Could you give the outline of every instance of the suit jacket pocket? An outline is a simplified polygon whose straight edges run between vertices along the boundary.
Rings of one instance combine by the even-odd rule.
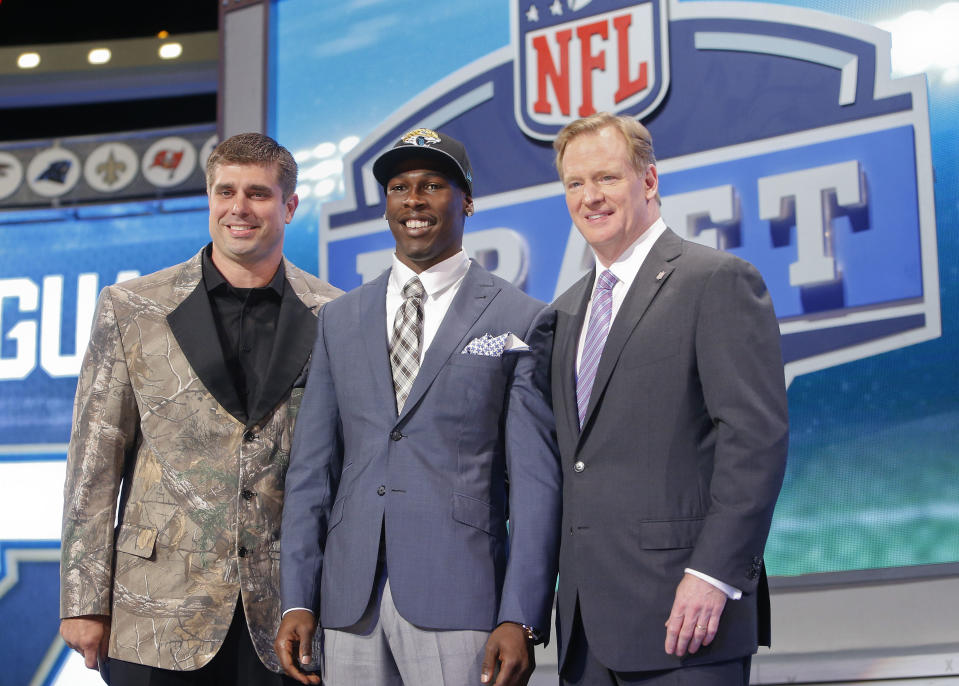
[[[624,349],[621,359],[627,361],[629,368],[635,369],[657,363],[662,364],[663,360],[678,355],[682,349],[682,339],[678,336],[662,336],[648,341],[644,339],[643,344],[627,345]]]
[[[645,521],[639,523],[639,540],[641,548],[650,550],[663,549],[690,548],[695,545],[703,525],[703,518],[667,520],[655,521]]]
[[[158,530],[152,527],[146,527],[130,523],[122,523],[118,531],[115,546],[116,550],[147,559],[153,556]]]
[[[496,535],[498,529],[497,522],[499,518],[489,504],[484,501],[459,493],[453,492],[452,497],[452,517],[456,521],[481,530],[491,535]]]
[[[503,356],[491,356],[475,354],[454,354],[449,359],[450,364],[478,368],[501,369],[504,364],[504,360]]]

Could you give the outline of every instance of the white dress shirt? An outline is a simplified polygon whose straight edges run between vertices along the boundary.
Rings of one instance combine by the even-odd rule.
[[[607,268],[603,266],[594,252],[596,271],[582,329],[580,333],[576,359],[576,371],[579,371],[587,327],[585,323],[589,321],[592,307],[592,295],[599,277],[604,270],[609,269],[618,279],[612,290],[612,307],[610,325],[610,329],[638,272],[655,243],[668,228],[663,219],[659,218]],[[725,593],[729,599],[737,600],[741,598],[742,591],[719,580],[687,567],[684,571],[711,584]]]
[[[643,263],[648,255],[653,245],[667,228],[663,219],[659,218],[607,268],[619,279],[612,288],[612,304],[610,324],[611,329],[626,295]],[[583,326],[580,334],[576,360],[576,371],[579,371],[586,332],[592,308],[592,297],[598,278],[605,269],[594,252],[596,271],[590,294]]]
[[[425,353],[432,341],[451,303],[459,289],[470,264],[466,251],[462,250],[456,254],[418,274],[398,259],[394,253],[390,277],[387,285],[386,302],[386,321],[387,341],[391,341],[395,315],[403,301],[402,290],[406,283],[414,276],[418,277],[424,288],[423,311],[423,336],[420,352],[420,363],[422,363]]]

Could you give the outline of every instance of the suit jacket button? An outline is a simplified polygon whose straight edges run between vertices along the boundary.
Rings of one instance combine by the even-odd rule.
[[[380,485],[377,489],[377,493],[380,497],[381,496],[385,495],[386,491],[386,487],[384,485]]]
[[[246,442],[250,442],[254,441],[257,437],[256,432],[251,429],[248,430],[243,433],[243,440]]]
[[[583,472],[586,466],[584,462],[578,459],[573,465],[573,470],[578,473]]]
[[[390,439],[394,441],[399,441],[404,437],[402,433],[398,429],[394,429],[390,434]]]

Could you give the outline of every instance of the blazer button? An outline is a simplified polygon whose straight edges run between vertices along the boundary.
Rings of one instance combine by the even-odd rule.
[[[577,460],[573,465],[573,470],[578,473],[583,472],[586,466],[583,461]]]
[[[377,489],[377,493],[380,497],[381,496],[385,495],[386,491],[386,489],[385,485],[380,485]]]
[[[390,434],[390,439],[394,441],[399,441],[405,436],[398,429],[394,429]]]
[[[251,429],[244,432],[243,437],[244,442],[250,442],[254,441],[257,437],[256,432]]]
[[[241,493],[242,497],[246,500],[250,500],[256,495],[253,491],[248,489],[244,489]]]
[[[247,547],[241,546],[240,546],[237,551],[238,556],[242,558],[247,556],[248,551]]]

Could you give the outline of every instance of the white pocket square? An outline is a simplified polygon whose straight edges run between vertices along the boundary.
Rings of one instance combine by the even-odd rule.
[[[461,354],[468,354],[499,357],[505,352],[520,352],[529,350],[529,346],[521,339],[511,332],[507,332],[496,336],[488,334],[475,338],[462,350]]]
[[[529,345],[516,335],[508,332],[506,341],[504,347],[504,352],[522,352],[530,350]]]

